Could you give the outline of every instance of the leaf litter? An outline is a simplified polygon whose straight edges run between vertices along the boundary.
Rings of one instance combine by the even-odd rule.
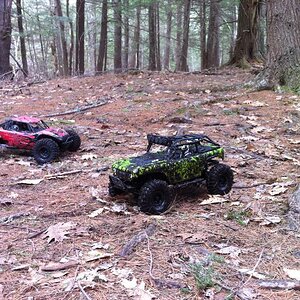
[[[223,93],[216,91],[230,82],[240,84],[252,78],[252,74],[235,69],[228,69],[223,74],[213,75],[141,73],[137,76],[107,74],[101,77],[102,85],[96,76],[73,79],[57,79],[30,88],[30,95],[15,96],[1,95],[1,119],[12,115],[25,114],[41,116],[66,111],[96,103],[100,97],[111,96],[107,104],[91,109],[86,113],[78,113],[54,118],[62,125],[77,127],[83,137],[82,152],[65,154],[51,165],[37,166],[30,157],[4,151],[0,157],[1,199],[12,199],[9,206],[1,204],[0,219],[10,221],[1,224],[1,251],[5,256],[0,261],[0,298],[16,299],[21,298],[61,299],[65,297],[80,299],[81,286],[92,299],[136,299],[191,299],[205,297],[206,292],[197,290],[197,282],[186,266],[203,260],[207,253],[224,257],[224,262],[214,266],[214,272],[223,282],[212,291],[214,299],[223,299],[231,293],[226,287],[243,294],[245,299],[300,299],[299,291],[291,290],[279,291],[260,288],[256,273],[272,278],[291,279],[299,274],[297,259],[293,254],[300,250],[298,238],[284,232],[287,201],[299,179],[299,162],[297,152],[299,129],[293,112],[298,109],[297,99],[280,98],[272,91],[261,91],[246,95],[244,90]],[[207,134],[226,148],[225,162],[233,167],[235,174],[235,184],[244,186],[223,197],[207,197],[205,190],[196,194],[178,194],[176,202],[168,214],[158,217],[146,216],[134,209],[135,199],[130,196],[109,197],[107,191],[109,167],[116,159],[143,153],[146,148],[146,133],[174,134],[182,131]],[[156,230],[152,236],[147,236],[124,258],[118,254],[136,234],[142,234],[150,222],[155,222]],[[44,272],[35,268],[53,264],[64,264],[73,261],[81,262],[68,270]],[[247,208],[251,213],[248,223],[236,222]],[[126,288],[120,283],[122,277],[130,281],[136,279],[134,288]],[[73,93],[62,93],[57,84],[72,88]],[[157,283],[164,282],[169,278],[176,281],[163,287]],[[216,244],[224,244],[223,253],[217,253]],[[263,245],[266,250],[259,261],[257,255]],[[168,123],[172,120],[189,120],[185,123]],[[223,218],[234,209],[234,218]],[[26,183],[12,184],[23,180],[31,180]],[[128,93],[128,81],[133,91]],[[271,245],[286,245],[276,249]],[[12,269],[23,264],[26,268]],[[177,287],[188,286],[185,290]]]

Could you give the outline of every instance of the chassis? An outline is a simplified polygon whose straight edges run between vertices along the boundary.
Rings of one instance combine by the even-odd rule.
[[[109,176],[109,193],[112,197],[118,194],[130,192],[138,195],[138,204],[141,211],[150,214],[160,214],[168,210],[173,200],[172,191],[175,188],[185,187],[191,185],[196,185],[206,180],[208,193],[225,195],[230,192],[233,182],[233,173],[230,167],[224,164],[219,163],[217,158],[224,159],[224,149],[218,144],[205,135],[199,134],[193,134],[177,136],[163,136],[150,134],[147,135],[148,143],[147,152],[141,156],[118,160],[112,166],[112,170],[113,174]],[[149,152],[153,144],[165,146],[165,149],[157,152]]]

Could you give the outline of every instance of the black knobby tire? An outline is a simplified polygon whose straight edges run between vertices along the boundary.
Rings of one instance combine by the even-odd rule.
[[[109,182],[108,193],[109,191],[109,196],[114,197],[120,194],[122,194],[122,191],[119,189],[115,187],[110,183]]]
[[[42,139],[37,141],[33,149],[33,155],[38,164],[43,164],[48,163],[54,160],[59,156],[60,150],[58,144],[53,140],[48,138],[44,138]]]
[[[69,151],[74,152],[78,150],[81,144],[81,139],[79,135],[73,130],[72,129],[68,129],[67,131],[70,136],[72,140],[72,141],[69,146],[68,149]]]
[[[229,193],[232,187],[233,183],[233,172],[231,168],[227,165],[223,164],[218,164],[216,165],[215,165],[209,170],[206,182],[209,195],[210,194],[218,194],[223,195]]]
[[[147,182],[142,186],[139,194],[138,201],[139,206],[141,211],[147,214],[154,214],[156,215],[161,214],[168,210],[172,202],[172,198],[170,189],[166,181],[155,179]]]

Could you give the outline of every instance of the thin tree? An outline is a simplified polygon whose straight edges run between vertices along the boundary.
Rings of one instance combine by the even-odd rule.
[[[20,39],[21,56],[22,60],[22,66],[25,77],[29,76],[28,75],[28,68],[27,57],[25,40],[25,36],[23,22],[23,15],[22,11],[21,0],[16,0],[17,13],[18,19],[18,27]]]
[[[70,38],[69,55],[69,64],[68,62],[69,75],[72,75],[73,65],[73,61],[74,43],[74,33],[73,22],[71,18],[70,17],[70,5],[69,0],[66,0],[66,16],[68,17],[70,30]]]
[[[131,53],[129,61],[129,68],[134,68],[139,69],[140,65],[140,32],[141,6],[139,3],[136,8],[136,21],[135,25],[134,32],[133,40],[131,46]]]
[[[167,5],[167,15],[166,34],[165,42],[164,61],[164,69],[169,70],[170,66],[170,58],[171,42],[171,38],[172,20],[172,14],[171,0],[168,0]]]
[[[156,2],[155,9],[155,15],[156,33],[156,69],[157,71],[161,71],[162,68],[161,63],[161,59],[160,42],[160,19],[159,6],[159,2]]]
[[[10,73],[12,69],[10,63],[11,38],[11,33],[12,29],[11,22],[11,14],[12,0],[1,0],[0,3],[0,75],[4,75]],[[6,78],[6,76],[1,76],[0,78],[2,79]]]
[[[76,3],[76,52],[75,65],[75,69],[78,74],[84,74],[85,60],[84,38],[85,30],[85,0],[77,0]]]
[[[277,85],[285,85],[296,91],[300,91],[300,20],[299,16],[300,6],[300,0],[267,0],[267,50],[268,48],[266,67],[262,73],[258,78],[258,82],[259,86],[268,87],[273,87]]]
[[[179,63],[177,71],[188,71],[188,65],[187,61],[188,53],[189,30],[191,2],[191,0],[185,0],[184,5],[184,9],[183,28],[183,32],[182,47],[180,55]]]
[[[220,61],[220,4],[219,0],[211,0],[210,3],[210,8],[209,27],[208,31],[207,50],[207,66],[208,68],[219,67]]]
[[[55,0],[55,14],[57,17],[58,29],[59,27],[58,34],[58,45],[59,49],[58,53],[60,54],[58,58],[59,58],[59,67],[60,75],[65,76],[67,76],[69,72],[68,69],[68,54],[66,41],[65,34],[65,28],[63,19],[63,15],[62,11],[61,2],[60,0]]]
[[[122,23],[121,4],[121,0],[115,0],[114,3],[114,54],[114,72],[119,74],[122,70]]]
[[[130,40],[129,33],[129,0],[124,0],[124,40],[124,45],[123,58],[123,62],[122,64],[124,69],[127,70],[128,70],[129,51],[129,38]]]
[[[156,58],[157,52],[157,43],[156,28],[155,7],[155,3],[150,3],[148,9],[148,14],[149,34],[149,70],[155,71],[157,68],[157,56]]]
[[[97,62],[96,71],[99,72],[103,72],[104,70],[104,62],[106,54],[107,44],[107,33],[108,25],[107,27],[108,19],[108,14],[107,16],[108,10],[108,5],[107,0],[103,0],[102,7],[101,26],[100,40],[99,47],[99,52]]]
[[[180,58],[182,46],[182,25],[183,7],[183,0],[178,0],[176,14],[176,38],[175,55],[176,69],[178,69]]]
[[[207,58],[208,60],[207,53],[207,41],[206,34],[207,36],[206,23],[206,0],[200,0],[200,40],[201,60],[201,69],[205,69],[208,67]]]

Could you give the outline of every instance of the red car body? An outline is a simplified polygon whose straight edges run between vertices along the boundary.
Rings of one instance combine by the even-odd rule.
[[[23,149],[28,150],[32,150],[35,145],[36,141],[42,138],[51,138],[58,142],[61,147],[67,146],[70,141],[70,136],[68,132],[62,129],[50,127],[44,122],[40,119],[32,117],[24,116],[14,117],[7,120],[4,123],[0,124],[0,144],[4,145],[10,148]]]

